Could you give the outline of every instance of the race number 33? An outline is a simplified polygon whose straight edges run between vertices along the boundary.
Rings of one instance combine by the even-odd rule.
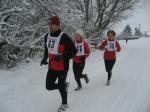
[[[48,45],[49,48],[54,48],[55,42],[55,40],[49,40]]]

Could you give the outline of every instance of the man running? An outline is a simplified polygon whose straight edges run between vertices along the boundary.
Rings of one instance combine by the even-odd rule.
[[[49,58],[49,62],[47,75],[46,80],[46,89],[49,90],[59,90],[62,99],[62,103],[59,109],[58,108],[58,112],[62,112],[66,110],[68,108],[67,97],[68,83],[66,83],[67,71],[68,73],[69,67],[69,61],[72,57],[76,55],[76,51],[77,52],[74,44],[71,38],[60,30],[60,21],[58,16],[52,16],[48,21],[49,29],[49,33],[46,34],[45,39],[45,50],[43,58],[41,62],[41,66],[47,64],[47,58]],[[56,81],[58,78],[58,83],[56,83]]]

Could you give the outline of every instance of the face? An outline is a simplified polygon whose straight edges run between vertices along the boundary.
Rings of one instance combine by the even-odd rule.
[[[59,26],[54,24],[48,23],[49,24],[49,28],[50,32],[56,32],[59,28]]]
[[[82,38],[81,37],[79,34],[75,34],[75,38],[77,41],[81,41]]]
[[[112,40],[114,36],[112,33],[110,33],[107,35],[108,39]]]

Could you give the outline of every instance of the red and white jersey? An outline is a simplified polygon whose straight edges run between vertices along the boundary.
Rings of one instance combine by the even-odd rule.
[[[120,52],[121,48],[119,42],[118,41],[113,39],[114,40],[109,40],[107,39],[103,41],[99,47],[101,49],[105,49],[104,55],[104,59],[107,60],[112,60],[116,59],[116,51],[119,52]]]
[[[47,40],[46,44],[48,49],[49,54],[55,54],[53,55],[61,54],[58,52],[58,48],[59,46],[60,40],[63,34],[63,32],[61,32],[58,37],[53,37],[49,35],[51,34],[48,34]]]
[[[73,41],[75,42],[75,46],[77,50],[77,52],[76,56],[73,57],[73,62],[76,63],[82,63],[81,59],[83,55],[84,56],[85,56],[86,59],[89,55],[90,53],[90,48],[88,44],[89,43],[84,40],[83,40],[80,42]]]
[[[75,40],[75,46],[77,50],[77,52],[76,56],[81,56],[85,55],[85,54],[84,41],[80,43],[77,43]]]

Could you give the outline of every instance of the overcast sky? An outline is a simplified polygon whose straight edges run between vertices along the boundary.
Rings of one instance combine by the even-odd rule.
[[[122,22],[121,22],[114,28],[118,33],[122,31],[124,27],[128,24],[130,24],[133,30],[134,30],[134,28],[139,26],[140,23],[141,25],[142,32],[143,31],[149,31],[150,34],[150,0],[140,0],[143,1],[141,6],[135,10],[134,11],[132,14],[132,16],[131,16],[126,20]]]

